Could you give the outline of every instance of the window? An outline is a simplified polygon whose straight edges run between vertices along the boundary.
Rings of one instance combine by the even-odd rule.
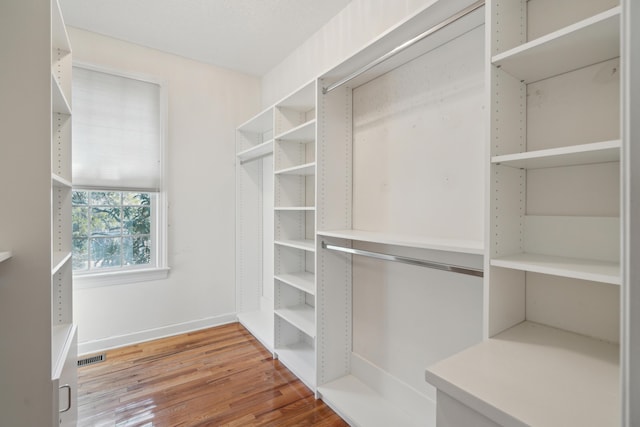
[[[73,162],[72,167],[74,187],[72,196],[73,222],[73,268],[76,283],[111,284],[159,278],[158,271],[166,271],[164,243],[164,194],[162,190],[162,154],[163,150],[161,120],[161,87],[156,83],[88,68],[75,66],[73,70]]]
[[[73,271],[94,271],[124,267],[150,267],[153,256],[152,219],[154,193],[140,192],[116,192],[81,190],[74,190],[72,195],[73,213]]]

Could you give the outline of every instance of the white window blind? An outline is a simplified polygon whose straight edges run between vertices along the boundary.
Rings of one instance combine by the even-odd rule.
[[[157,84],[74,66],[73,73],[73,162],[72,169],[74,186],[88,188],[102,188],[156,192],[160,190],[161,174],[160,88]]]

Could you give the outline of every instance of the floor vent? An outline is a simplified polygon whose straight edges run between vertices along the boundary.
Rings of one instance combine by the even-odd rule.
[[[91,356],[85,358],[79,359],[77,362],[77,366],[80,367],[89,365],[101,362],[105,360],[106,360],[106,354],[101,354],[97,355]]]

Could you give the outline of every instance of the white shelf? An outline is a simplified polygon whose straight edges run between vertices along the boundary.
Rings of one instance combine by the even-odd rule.
[[[273,151],[273,140],[270,140],[263,143],[237,153],[238,158],[242,163],[257,159],[264,156],[271,154]]]
[[[283,308],[274,310],[275,314],[300,330],[310,337],[314,339],[316,334],[315,327],[315,311],[313,307],[302,303],[301,305]]]
[[[377,427],[400,426],[428,426],[435,427],[435,405],[429,410],[434,416],[430,419],[415,419],[395,406],[382,396],[370,388],[353,375],[348,375],[318,387],[321,399],[351,425]]]
[[[12,252],[10,251],[0,251],[0,262],[6,261],[12,257]]]
[[[261,310],[256,311],[237,314],[238,320],[259,342],[271,352],[273,352],[274,344],[274,321],[273,314]]]
[[[57,79],[52,75],[51,78],[51,86],[52,108],[53,113],[60,113],[70,115],[71,113],[71,109],[69,104],[63,92]]]
[[[620,425],[619,346],[530,322],[524,322],[498,335],[432,366],[426,372],[426,380],[441,390],[475,410],[502,425],[602,426]]]
[[[315,174],[315,162],[311,162],[313,163],[309,163],[288,168],[279,170],[274,172],[274,174],[279,175],[294,175],[307,176]]]
[[[523,169],[537,169],[591,164],[611,162],[618,162],[620,158],[621,140],[608,141],[549,149],[513,154],[497,156],[492,157],[492,163]]]
[[[278,240],[273,243],[278,245],[290,247],[300,249],[307,251],[315,252],[315,240]]]
[[[315,108],[315,80],[313,80],[280,101],[275,105],[278,107],[303,112],[309,111]]]
[[[345,239],[407,247],[437,250],[461,253],[476,254],[480,255],[484,253],[483,243],[478,241],[450,239],[420,237],[412,235],[406,235],[391,233],[366,231],[362,230],[326,230],[324,231],[318,231],[317,235]]]
[[[275,279],[280,281],[305,292],[311,295],[315,295],[315,276],[313,273],[305,272],[298,273],[294,273],[284,274],[275,275]]]
[[[616,263],[588,260],[546,255],[527,253],[522,253],[491,259],[490,264],[495,267],[500,267],[571,278],[607,283],[617,285],[621,285],[620,266]]]
[[[69,252],[53,252],[52,261],[52,275],[55,275],[60,269],[66,263],[71,259],[73,253]]]
[[[315,211],[315,207],[311,206],[305,206],[303,207],[275,207],[274,210],[277,211]]]
[[[279,141],[298,142],[306,143],[307,142],[312,142],[315,140],[316,118],[306,122],[275,137],[275,139]]]
[[[74,324],[62,324],[60,325],[56,325],[52,327],[51,342],[51,347],[52,351],[51,355],[52,359],[52,379],[59,379],[72,342],[76,327]]]
[[[264,133],[273,129],[273,120],[272,109],[270,108],[258,114],[244,123],[238,126],[237,130],[241,132],[258,133]]]
[[[305,342],[298,342],[298,343],[278,348],[275,351],[279,360],[311,389],[315,388],[316,379],[315,370],[315,351],[312,345]]]
[[[72,188],[72,183],[68,180],[56,174],[52,174],[52,185],[55,187],[59,187]]]
[[[60,7],[58,5],[56,0],[52,0],[51,37],[52,48],[59,49],[67,52],[71,52],[71,46],[65,26]]]
[[[534,82],[620,56],[620,8],[619,6],[541,37],[497,55],[492,58],[492,63],[525,83]]]

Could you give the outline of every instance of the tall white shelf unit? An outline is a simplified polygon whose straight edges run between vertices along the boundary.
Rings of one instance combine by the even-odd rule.
[[[275,122],[274,153],[274,298],[275,354],[278,359],[301,379],[311,390],[316,388],[316,354],[315,265],[316,247],[315,243],[316,181],[316,82],[312,81],[277,103],[274,108]]]
[[[490,46],[487,72],[489,92],[489,141],[487,249],[485,264],[485,341],[427,369],[426,379],[438,387],[438,420],[449,426],[476,425],[578,425],[583,426],[622,425],[620,344],[621,340],[621,306],[623,222],[622,151],[620,104],[624,85],[620,65],[621,7],[612,0],[551,2],[491,0],[487,9],[487,29]]]
[[[0,322],[2,330],[3,356],[0,362],[0,373],[6,393],[0,404],[3,422],[8,425],[75,426],[77,416],[76,393],[77,333],[72,314],[71,211],[71,48],[57,0],[50,0],[28,5],[17,2],[2,5],[0,26],[3,40],[20,40],[20,45],[9,42],[3,44],[2,57],[12,65],[4,76],[2,104],[5,141],[0,162],[0,175],[4,184],[0,193],[5,203],[0,221],[0,246],[7,245],[11,252],[0,252]]]
[[[273,137],[274,123],[273,108],[268,108],[237,128],[236,135],[236,207],[236,302],[238,319],[268,350],[273,351],[274,340],[273,297],[273,149],[274,142]]]

